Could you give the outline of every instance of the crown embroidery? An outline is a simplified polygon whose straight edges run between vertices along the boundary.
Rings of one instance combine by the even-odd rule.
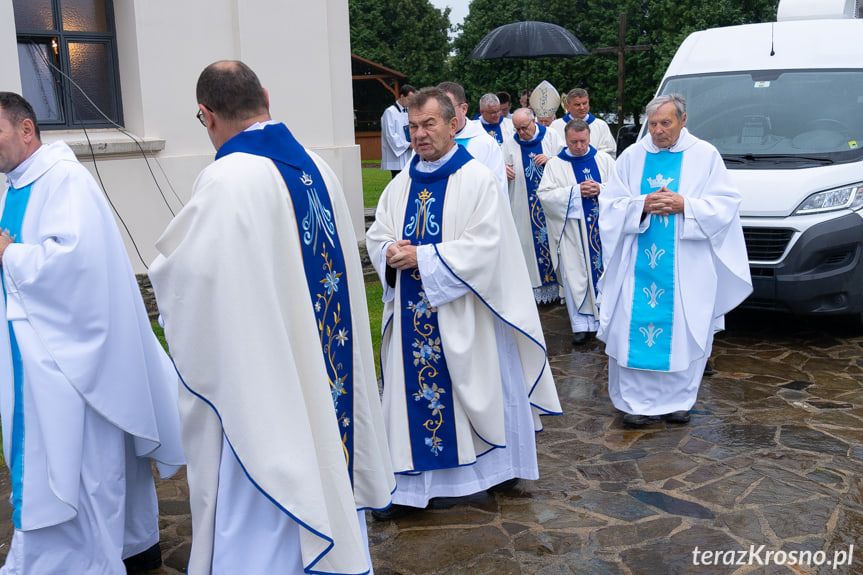
[[[674,181],[674,178],[664,178],[661,174],[657,174],[655,178],[648,178],[648,182],[651,188],[660,188],[665,187],[673,181]]]
[[[308,174],[304,172],[300,178],[300,181],[305,185],[310,187],[313,183],[313,177]]]

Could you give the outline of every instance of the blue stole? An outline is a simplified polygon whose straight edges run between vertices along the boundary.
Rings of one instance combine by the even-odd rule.
[[[588,112],[586,116],[582,119],[589,125],[595,121],[595,116]],[[563,117],[564,125],[573,119],[570,113],[568,113]]]
[[[285,181],[295,215],[306,280],[319,334],[319,339],[335,409],[348,470],[353,484],[354,442],[354,382],[351,303],[344,255],[333,215],[332,200],[316,164],[283,124],[275,124],[256,130],[241,132],[223,144],[216,156],[216,160],[234,152],[243,152],[271,159]]]
[[[503,145],[502,132],[501,125],[503,121],[502,117],[496,124],[489,124],[482,120],[481,121],[483,128],[485,128],[488,134],[492,136],[496,140],[499,145]]]
[[[602,256],[598,222],[599,212],[598,196],[586,198],[582,196],[581,199],[588,240],[587,248],[589,257],[591,275],[594,288],[594,295],[596,295],[596,287],[603,270],[602,265]],[[577,184],[587,180],[591,180],[601,183],[601,175],[595,160],[597,151],[593,146],[589,146],[589,150],[584,156],[576,157],[568,155],[565,147],[557,157],[571,164]],[[577,193],[579,188],[575,187],[573,193]]]
[[[675,270],[675,234],[677,214],[671,217],[652,215],[647,229],[639,235],[634,272],[635,278],[629,337],[629,351],[627,367],[632,368],[659,371],[668,371],[670,367],[673,322],[674,318]],[[642,175],[641,190],[642,196],[664,187],[677,193],[683,155],[664,150],[657,153],[647,153]]]
[[[398,285],[402,307],[398,312],[401,325],[401,346],[403,358],[405,396],[414,400],[406,402],[408,425],[414,472],[455,467],[459,465],[452,384],[442,346],[436,308],[430,307],[418,269],[400,271]],[[416,169],[419,159],[415,154],[410,167],[411,180],[401,239],[409,239],[412,245],[426,245],[439,243],[442,239],[441,228],[444,203],[449,177],[473,158],[463,147],[458,147],[454,156],[433,173],[421,173]]]
[[[11,322],[7,322],[8,326],[14,380],[13,384],[14,394],[12,437],[11,444],[11,452],[8,456],[12,483],[13,524],[16,528],[21,529],[21,515],[23,480],[24,438],[23,381],[22,359]],[[16,239],[20,237],[22,223],[29,200],[32,184],[20,189],[9,187],[0,224],[0,229],[7,230],[10,235]],[[6,297],[5,283],[0,282],[3,288],[4,296],[4,302]]]
[[[515,133],[513,137],[521,148],[529,210],[535,252],[542,284],[542,286],[557,284],[557,280],[550,254],[550,250],[548,242],[546,221],[543,209],[536,193],[543,174],[543,168],[536,165],[534,161],[535,156],[543,153],[542,142],[546,132],[546,127],[537,124],[538,136],[529,142],[524,142]]]

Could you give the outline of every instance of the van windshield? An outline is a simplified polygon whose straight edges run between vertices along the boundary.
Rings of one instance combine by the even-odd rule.
[[[685,97],[687,105],[687,128],[695,135],[714,144],[730,166],[737,168],[775,168],[779,162],[785,167],[807,167],[816,165],[857,161],[863,157],[863,70],[782,70],[669,77],[661,89],[661,94],[678,93]]]

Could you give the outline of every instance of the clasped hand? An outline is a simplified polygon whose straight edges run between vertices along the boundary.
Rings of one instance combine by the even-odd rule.
[[[643,212],[647,214],[665,216],[684,212],[684,200],[682,196],[664,187],[657,191],[650,193],[645,196]]]
[[[417,247],[411,244],[410,240],[399,240],[392,243],[387,247],[386,256],[387,265],[398,270],[412,269],[417,267]]]

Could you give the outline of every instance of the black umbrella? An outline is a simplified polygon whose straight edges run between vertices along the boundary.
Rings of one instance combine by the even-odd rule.
[[[551,23],[532,21],[524,21],[505,25],[494,29],[481,40],[468,57],[468,60],[475,59],[484,60],[502,58],[530,58],[548,56],[564,57],[569,56],[589,55],[590,53],[574,35],[563,27]]]

